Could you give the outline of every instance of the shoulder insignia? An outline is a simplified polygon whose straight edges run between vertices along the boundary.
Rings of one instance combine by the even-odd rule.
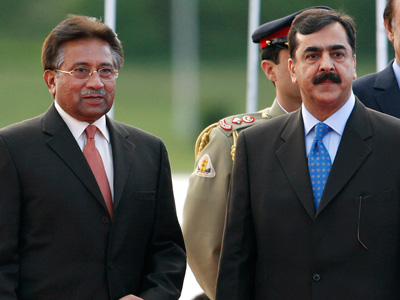
[[[198,176],[202,177],[211,178],[215,177],[216,173],[211,160],[210,156],[207,154],[206,154],[202,156],[195,170],[195,174]]]
[[[249,115],[244,115],[246,116],[243,116],[242,120],[246,123],[252,123],[256,120],[255,119],[254,117]]]
[[[235,124],[240,125],[242,124],[242,119],[235,116],[236,117],[233,117],[231,122]]]
[[[239,115],[235,115],[231,116],[221,119],[218,123],[218,128],[223,134],[229,138],[229,139],[233,137],[233,133],[236,131],[240,131],[249,127],[259,122],[263,121],[261,112],[256,112],[254,113],[247,113]]]
[[[231,131],[233,127],[232,126],[232,125],[225,123],[227,122],[223,119],[222,118],[219,122],[220,127],[225,130],[227,131]]]

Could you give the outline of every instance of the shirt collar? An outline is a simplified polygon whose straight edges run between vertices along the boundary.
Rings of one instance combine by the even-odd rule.
[[[397,63],[395,59],[392,65],[393,70],[398,84],[400,89],[400,67]]]
[[[287,114],[289,112],[284,108],[283,107],[280,103],[278,98],[276,98],[276,101],[282,110]]]
[[[61,117],[67,125],[73,136],[74,136],[75,140],[78,140],[83,133],[86,128],[90,124],[86,122],[80,121],[76,119],[71,116],[61,108],[61,106],[56,102],[58,101],[54,101],[55,107]],[[107,142],[110,143],[110,139],[109,132],[106,125],[106,118],[104,114],[103,116],[91,124],[97,126],[99,130],[100,131]]]
[[[345,126],[350,115],[355,105],[355,97],[352,91],[350,97],[343,106],[323,122],[328,125],[331,129],[341,136],[342,136]],[[305,135],[308,135],[315,125],[321,121],[316,118],[308,111],[303,102],[302,107],[302,114],[304,125]]]

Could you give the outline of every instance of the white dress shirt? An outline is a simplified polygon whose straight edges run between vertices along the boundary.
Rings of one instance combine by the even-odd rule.
[[[398,84],[399,86],[399,90],[400,88],[400,67],[397,63],[395,59],[392,65],[393,70]]]
[[[355,105],[355,97],[352,91],[350,97],[344,105],[338,110],[323,122],[329,126],[332,130],[327,133],[322,140],[324,145],[328,151],[331,159],[332,164],[333,164],[343,133],[345,127],[348,119]],[[314,126],[320,121],[313,116],[306,108],[304,104],[302,104],[302,114],[304,125],[305,139],[305,143],[307,156],[309,155],[312,145],[315,131]]]
[[[106,173],[109,183],[112,196],[114,199],[114,174],[112,153],[112,149],[111,145],[109,132],[106,125],[106,118],[104,115],[93,123],[91,124],[77,120],[64,111],[55,100],[55,107],[62,118],[67,125],[72,134],[77,142],[82,152],[86,143],[87,139],[86,135],[85,130],[88,125],[95,125],[98,129],[95,136],[95,144],[102,158]]]

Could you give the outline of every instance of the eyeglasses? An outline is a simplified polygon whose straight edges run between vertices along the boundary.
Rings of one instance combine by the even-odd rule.
[[[82,80],[87,80],[94,74],[92,73],[97,73],[101,79],[102,80],[106,81],[110,81],[116,79],[118,76],[118,71],[112,68],[99,68],[101,69],[91,71],[89,68],[82,67],[78,67],[70,71],[55,69],[53,70],[55,71],[68,74],[77,79]]]

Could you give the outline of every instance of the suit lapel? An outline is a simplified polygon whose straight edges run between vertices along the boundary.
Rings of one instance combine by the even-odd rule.
[[[110,134],[111,141],[113,154],[114,174],[114,209],[116,209],[121,199],[123,191],[126,185],[130,169],[131,169],[134,158],[134,154],[135,146],[132,142],[128,140],[129,134],[125,129],[121,127],[118,123],[107,117],[107,124]]]
[[[392,66],[393,60],[382,72],[378,73],[375,83],[374,88],[377,91],[374,96],[376,102],[383,112],[396,117],[400,117],[400,91]]]
[[[348,120],[338,149],[337,154],[330,173],[318,210],[317,215],[322,211],[343,188],[346,184],[354,175],[372,151],[372,149],[365,143],[365,139],[372,135],[372,131],[369,123],[367,109],[357,100],[353,111]]]
[[[47,143],[52,150],[58,154],[58,155],[82,182],[103,207],[107,210],[100,190],[93,174],[81,150],[69,129],[56,110],[53,104],[43,117],[43,132],[48,134]]]
[[[284,172],[285,172],[287,179],[310,217],[314,219],[315,215],[315,211],[308,169],[307,160],[305,149],[304,127],[300,109],[292,114],[281,136],[281,137],[284,142],[282,146],[276,151],[276,154]]]

